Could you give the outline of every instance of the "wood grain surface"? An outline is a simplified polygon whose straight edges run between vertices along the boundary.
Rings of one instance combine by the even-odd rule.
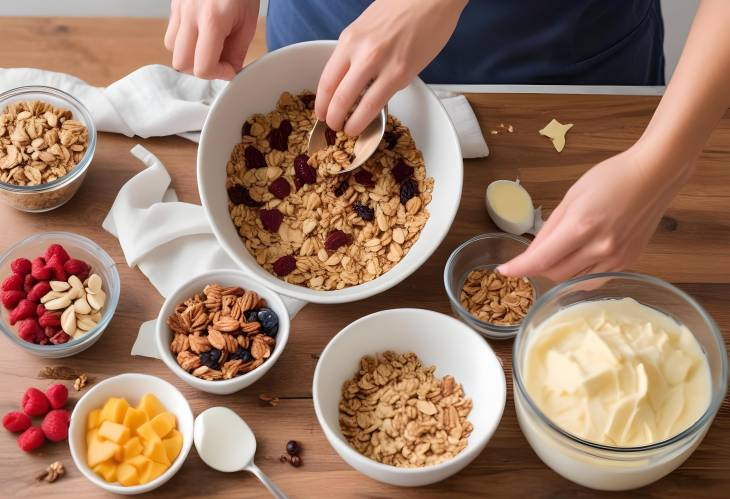
[[[320,352],[335,333],[357,317],[399,304],[450,313],[441,278],[446,257],[459,243],[476,234],[496,230],[487,217],[483,202],[484,187],[494,179],[519,177],[538,203],[548,210],[554,208],[573,181],[595,163],[624,149],[639,137],[658,100],[646,96],[500,95],[469,95],[491,147],[489,159],[466,161],[463,197],[458,216],[446,240],[422,268],[399,286],[371,299],[339,306],[307,306],[293,321],[293,336],[276,366],[259,383],[239,393],[225,397],[199,393],[178,379],[159,361],[128,355],[141,322],[156,316],[162,299],[139,271],[128,267],[116,240],[101,229],[101,223],[121,186],[142,168],[127,151],[138,142],[160,157],[172,175],[174,185],[182,201],[199,202],[195,176],[195,145],[180,138],[139,139],[101,133],[94,163],[80,192],[65,206],[48,214],[30,215],[0,205],[0,250],[38,231],[66,230],[90,237],[102,246],[118,264],[123,292],[113,323],[94,347],[73,358],[48,363],[3,342],[0,351],[0,412],[16,409],[27,386],[46,387],[50,382],[35,377],[44,365],[69,365],[100,379],[125,372],[142,372],[164,377],[182,390],[196,414],[213,405],[228,405],[249,422],[259,441],[256,463],[292,497],[442,497],[477,496],[543,498],[609,496],[574,485],[547,468],[529,447],[516,422],[511,393],[511,342],[491,342],[504,363],[510,390],[504,417],[487,449],[465,470],[440,484],[416,489],[399,489],[368,479],[345,464],[326,442],[316,420],[311,401],[311,378]],[[708,143],[695,176],[676,198],[639,263],[632,269],[673,281],[700,301],[718,322],[728,340],[730,326],[730,114],[726,116]],[[165,22],[158,20],[128,19],[0,18],[0,67],[27,66],[69,72],[96,85],[106,85],[144,64],[170,62],[162,44]],[[104,495],[75,469],[65,444],[48,445],[30,456],[18,451],[13,434],[0,432],[0,496],[97,498]],[[730,406],[726,400],[704,442],[681,468],[653,485],[630,493],[626,497],[725,497],[730,486]],[[152,495],[160,497],[214,496],[267,497],[263,487],[249,474],[221,474],[206,468],[193,449],[178,475]],[[536,134],[552,117],[575,124],[562,155],[555,152],[547,139]],[[288,439],[302,441],[304,465],[298,470],[278,460]],[[66,464],[67,475],[54,484],[36,483],[34,476],[56,459]],[[260,393],[277,394],[282,400],[278,407],[263,406],[257,398]],[[249,57],[265,52],[261,29]],[[514,125],[514,133],[488,134],[501,123]]]

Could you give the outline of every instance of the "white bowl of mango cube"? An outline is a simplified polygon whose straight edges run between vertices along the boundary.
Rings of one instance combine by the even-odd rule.
[[[193,442],[193,415],[187,400],[173,385],[157,377],[141,374],[130,373],[116,376],[100,382],[88,391],[77,403],[72,413],[68,441],[74,463],[85,477],[101,488],[114,493],[128,495],[148,492],[164,484],[180,469],[188,454]]]

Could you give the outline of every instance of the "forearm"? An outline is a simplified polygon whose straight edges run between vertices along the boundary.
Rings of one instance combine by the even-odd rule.
[[[677,167],[689,171],[702,150],[710,134],[730,105],[730,23],[730,0],[702,0],[676,70],[652,119],[639,142],[659,160],[654,162],[658,168],[666,168],[665,174],[677,174]]]

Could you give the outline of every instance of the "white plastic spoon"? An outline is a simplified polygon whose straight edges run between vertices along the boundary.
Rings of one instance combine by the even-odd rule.
[[[256,449],[256,439],[250,427],[233,411],[224,407],[215,407],[206,410],[197,416],[194,423],[194,443],[198,453],[203,461],[212,468],[224,472],[232,472],[245,470],[253,474],[263,483],[273,496],[279,499],[287,499],[287,496],[252,462]]]

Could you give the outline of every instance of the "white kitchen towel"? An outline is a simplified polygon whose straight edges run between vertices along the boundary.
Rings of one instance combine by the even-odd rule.
[[[29,68],[16,68],[0,69],[0,93],[21,86],[36,85],[49,86],[65,91],[80,100],[89,110],[99,131],[119,133],[129,136],[136,135],[145,138],[155,136],[180,135],[190,140],[197,142],[209,108],[215,97],[227,84],[223,80],[203,80],[162,65],[148,65],[140,68],[107,87],[94,87],[82,80],[67,74]],[[466,98],[462,95],[439,90],[438,93],[455,126],[464,158],[486,157],[489,152],[475,115]]]

